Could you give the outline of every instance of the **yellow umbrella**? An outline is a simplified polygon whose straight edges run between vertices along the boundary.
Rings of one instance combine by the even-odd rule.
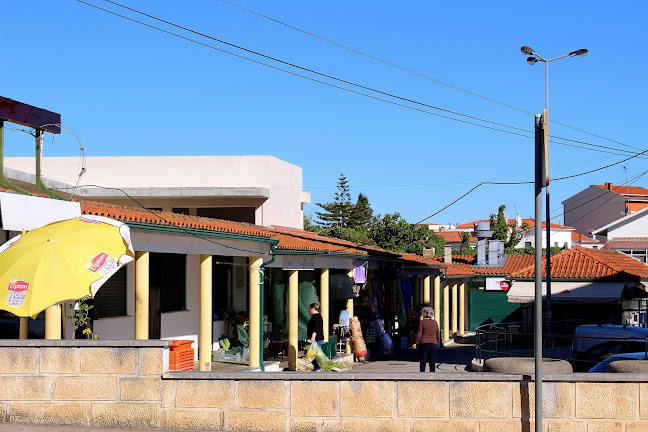
[[[82,298],[93,297],[104,282],[122,266],[133,260],[134,254],[128,226],[123,223],[108,218],[97,216],[83,216],[54,223],[28,231],[4,244],[0,248],[0,308],[22,317],[34,317],[40,312],[50,306],[67,301],[75,301]]]

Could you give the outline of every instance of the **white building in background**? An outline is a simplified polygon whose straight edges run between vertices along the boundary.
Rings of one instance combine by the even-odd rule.
[[[123,156],[119,157],[86,157],[85,170],[78,183],[79,187],[75,188],[81,170],[81,160],[77,157],[44,157],[41,162],[41,173],[46,187],[67,197],[72,193],[78,198],[122,205],[135,206],[141,205],[147,208],[255,224],[265,226],[276,225],[303,229],[303,204],[310,202],[310,194],[302,190],[302,168],[271,156]],[[34,157],[5,157],[4,162],[6,176],[17,186],[30,191],[34,191],[35,175]]]
[[[551,246],[567,249],[572,248],[572,233],[574,230],[572,227],[551,223],[549,229]],[[528,230],[525,236],[522,237],[515,247],[517,249],[535,246],[535,219],[523,219],[518,216],[514,219],[508,219],[507,223],[509,227],[514,223],[516,228],[520,228],[524,225],[528,226]],[[489,223],[489,220],[480,220],[457,225],[457,229],[463,231],[472,232],[476,223],[481,222]],[[542,243],[544,248],[546,245],[546,237],[547,233],[546,222],[542,222]]]
[[[647,207],[620,218],[592,232],[595,238],[606,244],[603,248],[616,250],[637,259],[642,262],[648,262],[648,207]]]

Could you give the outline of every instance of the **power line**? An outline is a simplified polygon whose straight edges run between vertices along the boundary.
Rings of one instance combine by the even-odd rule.
[[[200,36],[264,58],[336,81],[406,102],[455,115],[531,134],[530,130],[504,124],[457,112],[396,95],[342,79],[291,63],[208,35],[140,11],[110,0],[105,1],[122,8]],[[142,22],[131,18],[86,2],[82,0],[76,0],[79,2],[97,9],[148,27],[221,52],[271,68],[349,92],[413,110],[460,122],[501,132],[529,138],[533,136],[524,135],[463,120],[416,108],[345,88],[276,67],[223,50]],[[596,147],[606,147],[580,141],[557,137],[562,139]],[[608,148],[617,151],[631,153],[626,150]],[[557,144],[569,146],[568,144],[557,142]],[[571,145],[573,147],[587,149],[587,148]]]
[[[533,184],[534,182],[501,183],[495,182],[482,182],[477,185],[461,196],[449,204],[444,207],[440,210],[421,220],[417,224],[421,223],[440,213],[465,197],[481,186],[487,184],[506,184],[510,185],[513,184],[517,185],[524,184]],[[642,152],[628,158],[599,168],[576,174],[568,176],[561,177],[550,180],[553,181],[559,181],[573,178],[585,175],[611,167],[620,164],[629,160],[635,158],[648,152],[648,149]]]
[[[383,59],[312,33],[257,12],[234,3],[227,0],[221,0],[223,2],[268,20],[289,28],[344,49],[389,66],[436,83],[467,94],[521,113],[533,116],[534,114],[528,111],[505,103],[497,100],[460,87],[440,80],[396,64]],[[583,130],[552,119],[552,123],[592,136],[628,147],[640,150],[640,148],[636,147]]]
[[[111,11],[86,2],[82,0],[75,0],[78,2],[105,12],[178,38],[242,59],[260,65],[296,76],[348,92],[412,110],[459,122],[513,135],[530,138],[530,136],[468,121],[432,112],[385,99],[343,87],[284,69],[242,56],[190,38],[160,28]],[[459,113],[401,97],[360,85],[301,67],[295,65],[294,67],[335,80],[382,94],[419,105],[442,111],[492,124],[500,125],[499,123]],[[505,127],[531,133],[529,130],[501,124],[504,128]],[[291,64],[280,60],[275,61],[289,65]],[[254,52],[241,47],[240,49],[254,53]],[[258,55],[271,58],[262,54],[256,54]],[[233,45],[226,42],[221,42],[229,45]]]
[[[109,3],[166,24],[237,49],[292,67],[330,79],[349,85],[374,92],[379,94],[440,111],[503,127],[524,132],[528,132],[530,130],[491,121],[435,106],[407,98],[349,81],[289,62],[243,47],[191,29],[126,6],[111,0],[103,0]],[[129,18],[101,8],[85,2],[81,0],[76,0],[80,2],[96,8],[139,23],[138,21]]]

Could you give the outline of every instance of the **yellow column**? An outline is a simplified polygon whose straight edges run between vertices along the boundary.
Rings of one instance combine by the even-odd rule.
[[[465,282],[462,282],[459,287],[459,326],[458,331],[460,336],[463,336],[465,332]]]
[[[457,283],[452,283],[452,303],[451,308],[452,306],[451,323],[451,336],[455,336],[457,333]]]
[[[135,286],[135,340],[147,340],[149,337],[149,252],[137,251],[135,255],[135,271],[136,275]]]
[[[61,319],[62,315],[61,310],[61,305],[57,304],[49,307],[45,310],[45,339],[61,339]]]
[[[291,371],[297,371],[298,335],[298,270],[289,270],[288,315],[288,342],[289,362],[288,369]]]
[[[430,304],[431,300],[430,283],[430,275],[426,275],[424,278],[423,283],[423,302],[426,306]]]
[[[445,283],[443,286],[443,327],[442,325],[443,336],[442,337],[444,342],[449,340],[449,317],[450,313],[449,306],[450,302],[449,283]]]
[[[21,317],[19,321],[19,339],[28,339],[28,319],[29,318]]]
[[[322,317],[323,323],[324,341],[328,343],[329,333],[329,325],[330,327],[329,318],[329,269],[322,268],[324,269],[320,269],[320,313]]]
[[[353,298],[347,300],[346,306],[346,310],[349,311],[349,316],[350,318],[354,316],[354,309]],[[352,347],[351,343],[348,339],[345,345],[345,352],[348,354],[352,352]],[[348,275],[350,278],[353,277],[353,269],[349,270]]]
[[[260,337],[262,324],[261,321],[260,290],[261,286],[260,273],[260,267],[263,261],[262,257],[249,257],[249,326],[248,330],[249,338],[249,366],[255,368],[260,367],[261,358],[263,354],[260,349],[260,345],[261,341]]]
[[[437,275],[434,279],[434,295],[433,295],[435,319],[440,328],[441,323],[440,318],[441,315],[440,310],[441,303],[440,280],[440,275]]]
[[[198,356],[200,371],[211,371],[212,324],[212,255],[200,254],[200,286],[199,327]]]

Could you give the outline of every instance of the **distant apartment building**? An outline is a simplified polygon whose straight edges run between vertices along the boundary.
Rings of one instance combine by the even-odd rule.
[[[41,168],[44,184],[52,190],[67,197],[71,194],[82,199],[129,206],[141,206],[152,209],[268,226],[276,225],[303,229],[303,204],[310,202],[310,194],[302,190],[302,171],[300,167],[271,156],[122,156],[118,157],[85,157],[85,170],[79,179],[81,162],[78,157],[48,157],[42,159]],[[35,166],[33,157],[8,157],[4,159],[5,173],[12,183],[27,190],[34,190]]]
[[[629,214],[648,207],[648,189],[636,186],[622,186],[605,183],[605,185],[592,185],[562,202],[564,209],[564,224],[574,228],[577,232],[585,234],[598,229]]]

